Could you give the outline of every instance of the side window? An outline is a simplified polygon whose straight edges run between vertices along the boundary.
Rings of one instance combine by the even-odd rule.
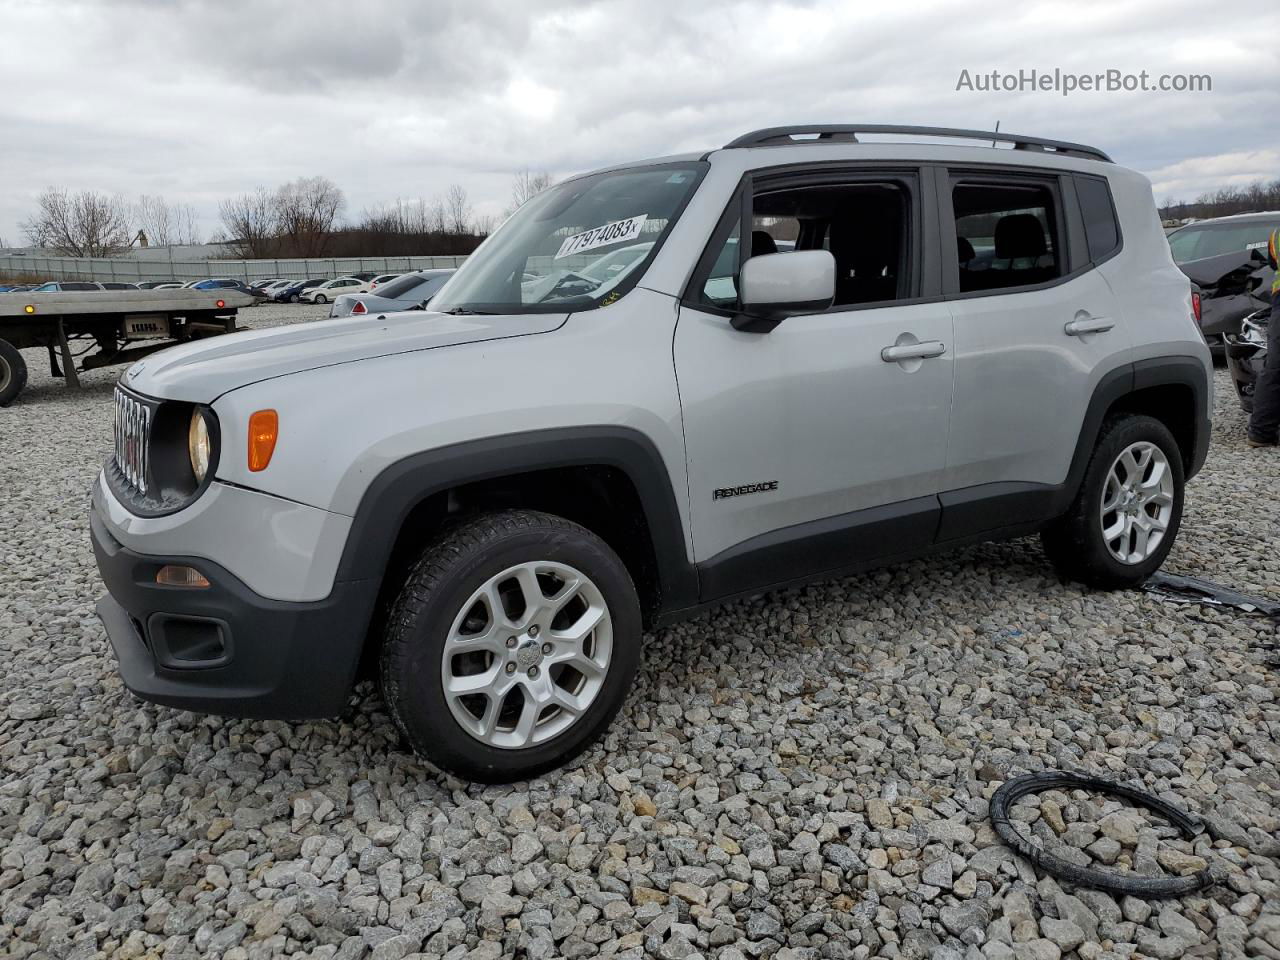
[[[1109,188],[1106,180],[1092,177],[1075,176],[1075,186],[1085,226],[1090,259],[1095,262],[1102,261],[1120,246],[1119,229]]]
[[[961,292],[1000,291],[1046,283],[1063,275],[1062,257],[1057,242],[1056,193],[1048,184],[965,182],[961,180],[953,186],[953,200],[957,235],[956,244]]]
[[[739,244],[748,242],[747,258],[795,251],[825,249],[834,256],[836,268],[836,294],[832,308],[889,302],[910,296],[911,285],[909,247],[910,193],[901,183],[866,181],[786,187],[760,186],[753,197],[750,235],[744,242],[739,221],[725,238],[701,285],[699,301],[714,308],[734,310],[738,308]]]

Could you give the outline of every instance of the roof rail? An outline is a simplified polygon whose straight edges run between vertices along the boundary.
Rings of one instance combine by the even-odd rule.
[[[1024,136],[1003,132],[922,126],[871,124],[814,124],[816,125],[763,128],[743,135],[725,145],[725,149],[778,145],[795,145],[814,142],[858,142],[857,134],[887,134],[984,140],[1014,144],[1014,149],[1056,153],[1083,158],[1112,162],[1111,158],[1098,148],[1071,142]]]

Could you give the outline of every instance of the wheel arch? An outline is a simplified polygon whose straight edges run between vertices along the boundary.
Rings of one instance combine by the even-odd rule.
[[[661,611],[692,606],[697,600],[697,573],[689,558],[684,528],[668,468],[654,444],[639,431],[615,425],[551,429],[479,439],[413,455],[389,466],[375,477],[361,497],[338,569],[338,582],[364,581],[368,608],[361,619],[374,631],[381,611],[424,539],[453,515],[478,508],[518,506],[556,513],[592,529],[620,555],[640,589],[647,627]]]
[[[1075,496],[1105,421],[1126,412],[1151,416],[1169,428],[1178,442],[1186,478],[1191,479],[1204,464],[1211,434],[1209,373],[1201,358],[1177,355],[1150,359],[1123,365],[1103,376],[1095,388],[1085,415],[1065,487],[1067,504]]]

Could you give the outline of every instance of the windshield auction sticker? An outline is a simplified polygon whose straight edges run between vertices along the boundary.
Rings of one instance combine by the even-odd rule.
[[[634,240],[639,236],[647,218],[647,214],[605,224],[566,238],[554,258],[559,259],[607,245]]]

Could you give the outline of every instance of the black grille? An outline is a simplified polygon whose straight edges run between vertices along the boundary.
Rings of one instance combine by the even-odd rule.
[[[148,491],[148,454],[154,409],[147,403],[117,386],[115,393],[114,459],[122,477],[136,493],[145,496]]]

